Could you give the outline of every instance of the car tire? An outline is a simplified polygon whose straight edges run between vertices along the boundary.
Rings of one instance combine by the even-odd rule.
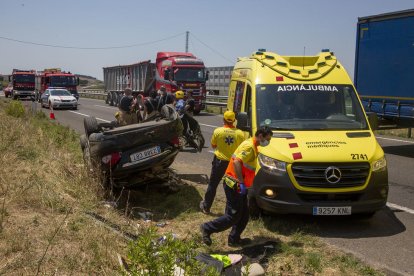
[[[193,113],[195,115],[199,115],[201,111],[202,110],[194,110]]]
[[[88,137],[93,133],[98,133],[99,131],[99,126],[96,118],[92,116],[90,117],[85,117],[84,120],[84,126],[86,137]]]
[[[80,137],[80,145],[83,152],[84,150],[88,144],[88,139],[85,134],[82,134]]]

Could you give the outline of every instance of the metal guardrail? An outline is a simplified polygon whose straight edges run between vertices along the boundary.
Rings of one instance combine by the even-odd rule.
[[[227,102],[228,96],[211,95],[207,95],[206,97],[207,101],[206,100],[205,104],[211,106],[225,107],[227,106]],[[82,90],[78,91],[78,92],[81,97],[89,97],[93,98],[104,99],[106,98],[106,94],[104,90],[89,90],[85,89],[87,90]]]

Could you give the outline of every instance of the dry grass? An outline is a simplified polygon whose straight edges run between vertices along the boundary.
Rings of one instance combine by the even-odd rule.
[[[77,136],[73,131],[50,122],[43,116],[16,118],[4,114],[5,103],[0,103],[0,153],[0,261],[0,274],[94,274],[111,275],[120,273],[116,258],[116,252],[126,256],[128,249],[126,239],[91,219],[85,212],[91,211],[100,215],[119,226],[119,228],[132,234],[140,234],[142,230],[161,222],[167,222],[166,227],[157,227],[159,235],[171,232],[183,239],[197,240],[200,251],[215,253],[231,252],[236,249],[227,246],[228,231],[213,235],[213,245],[209,248],[202,245],[199,234],[199,225],[215,217],[200,214],[198,205],[207,186],[184,180],[178,193],[166,193],[166,188],[123,191],[115,200],[117,208],[103,206],[102,201],[107,200],[98,182],[90,177],[84,167]],[[270,240],[277,241],[277,252],[270,257],[267,268],[268,275],[376,275],[381,273],[361,263],[352,256],[344,254],[321,243],[312,233],[312,229],[297,221],[278,220],[270,217],[251,222],[244,233],[256,242]],[[217,198],[213,206],[212,212],[217,215],[223,214],[225,199]],[[150,221],[144,221],[138,214],[149,210],[153,215]]]
[[[19,119],[5,115],[3,103],[0,112],[1,119],[0,124],[0,254],[0,274],[54,274],[97,274],[112,273],[118,269],[114,253],[116,250],[121,251],[125,244],[123,240],[107,229],[94,223],[84,215],[84,210],[99,210],[102,193],[98,184],[87,175],[81,157],[78,147],[77,136],[70,130],[50,123],[43,118],[26,117]]]

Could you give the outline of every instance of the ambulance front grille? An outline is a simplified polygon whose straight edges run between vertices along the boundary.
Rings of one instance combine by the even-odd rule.
[[[315,188],[349,188],[362,186],[366,183],[370,168],[370,164],[366,162],[359,162],[357,163],[294,163],[291,168],[293,174],[297,183],[302,187]],[[332,174],[336,174],[333,177]]]

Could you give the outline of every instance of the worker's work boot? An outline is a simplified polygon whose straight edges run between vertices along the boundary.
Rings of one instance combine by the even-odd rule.
[[[203,242],[208,246],[210,246],[212,243],[212,241],[209,233],[204,229],[203,225],[204,224],[200,225],[200,230],[202,237]]]

